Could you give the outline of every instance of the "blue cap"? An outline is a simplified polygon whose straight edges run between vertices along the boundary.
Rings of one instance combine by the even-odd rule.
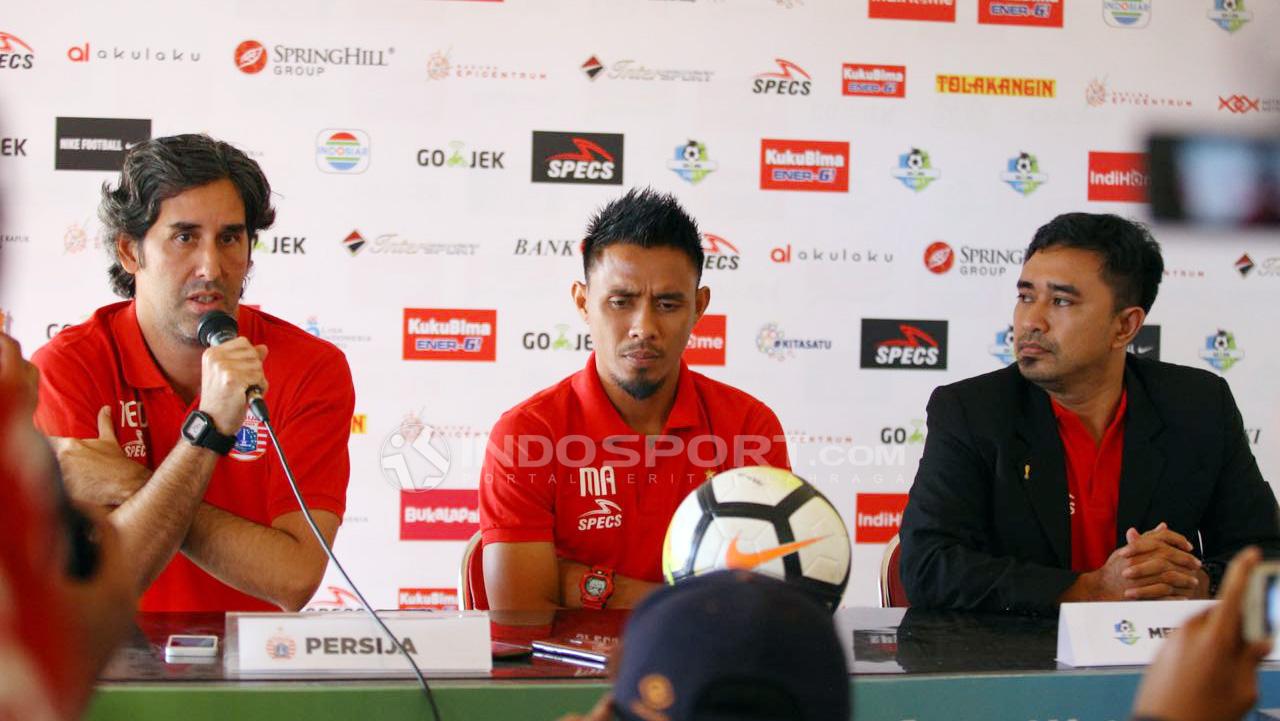
[[[698,721],[754,719],[812,721],[846,721],[850,716],[850,677],[830,612],[802,590],[777,579],[745,571],[722,571],[695,577],[655,592],[636,608],[625,628],[614,683],[614,709],[618,717],[630,721]]]

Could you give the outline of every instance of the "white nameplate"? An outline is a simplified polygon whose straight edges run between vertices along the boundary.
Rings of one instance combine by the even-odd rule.
[[[1194,615],[1215,605],[1216,601],[1162,601],[1063,603],[1060,610],[1057,647],[1057,661],[1070,666],[1113,666],[1150,664],[1168,636]],[[1270,660],[1280,659],[1280,649],[1266,657]]]
[[[363,612],[295,613],[227,613],[225,664],[229,672],[248,673],[296,672],[395,672],[412,673],[408,662],[372,618]],[[492,668],[489,618],[485,612],[429,611],[380,611],[379,616],[405,647],[423,672],[444,673],[489,672]]]

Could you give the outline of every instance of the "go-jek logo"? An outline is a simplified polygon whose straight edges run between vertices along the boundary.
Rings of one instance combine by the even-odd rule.
[[[990,354],[1006,366],[1013,363],[1015,359],[1015,344],[1014,346],[1015,335],[1013,327],[1010,325],[995,334],[995,342],[989,349]]]
[[[370,140],[368,134],[361,130],[347,129],[327,129],[320,132],[317,139],[316,159],[318,168],[324,172],[353,174],[362,173],[368,168],[370,161]]]
[[[1200,357],[1219,372],[1225,372],[1244,358],[1244,351],[1238,348],[1233,333],[1220,329],[1214,334],[1207,337],[1203,348],[1200,352]]]
[[[1031,194],[1048,180],[1048,176],[1041,171],[1037,156],[1022,151],[1016,156],[1009,159],[1006,164],[1006,170],[1001,175],[1001,180],[1007,183],[1013,189],[1024,196]]]
[[[893,170],[893,176],[899,180],[904,186],[916,192],[922,191],[940,177],[940,171],[933,167],[929,153],[919,148],[911,148],[907,153],[899,155],[898,167]]]
[[[1245,9],[1245,0],[1213,0],[1213,7],[1208,13],[1209,19],[1227,32],[1233,33],[1240,29],[1253,18],[1253,13]]]

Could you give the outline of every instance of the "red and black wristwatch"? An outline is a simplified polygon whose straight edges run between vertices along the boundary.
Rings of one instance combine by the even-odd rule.
[[[582,607],[595,610],[602,610],[614,592],[614,572],[610,569],[599,566],[593,566],[583,576],[580,582],[580,598]]]

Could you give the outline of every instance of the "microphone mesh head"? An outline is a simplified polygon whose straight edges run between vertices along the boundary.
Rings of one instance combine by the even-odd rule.
[[[202,346],[208,347],[238,335],[238,326],[234,318],[220,310],[211,310],[202,315],[197,326],[197,338]]]

